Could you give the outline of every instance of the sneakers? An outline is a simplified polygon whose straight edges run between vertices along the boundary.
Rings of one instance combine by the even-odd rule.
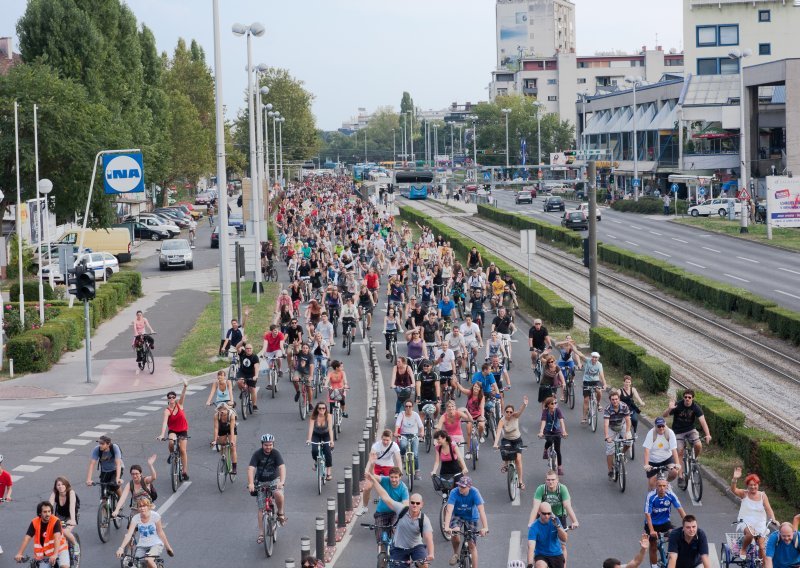
[[[182,475],[182,479],[185,481],[188,481],[189,479],[189,475],[187,473],[183,473]]]
[[[613,479],[614,475],[614,472],[612,471],[608,471],[608,477],[609,479]]]
[[[419,471],[415,471],[414,475],[414,479],[417,480],[421,479],[421,475]]]
[[[344,418],[348,418],[348,414],[344,412],[342,412],[342,417]]]
[[[543,455],[542,459],[547,460],[548,458],[548,449],[544,449],[543,454]]]
[[[296,392],[294,398],[294,402],[298,402],[300,397],[300,391]]]
[[[455,566],[458,561],[458,554],[453,554],[450,559],[449,561],[449,565],[454,566]]]
[[[557,471],[557,472],[559,476],[563,476],[564,475],[564,471],[562,466],[558,466]]]
[[[746,560],[746,550],[740,550],[739,555],[738,555],[740,560]]]
[[[472,456],[470,452],[466,452],[468,453],[465,453],[464,458],[466,460],[470,460]]]
[[[368,512],[368,507],[364,506],[360,506],[355,512],[356,516],[362,516]]]
[[[385,356],[387,360],[391,360],[392,356],[388,351]]]
[[[482,445],[484,443],[486,439],[485,436],[480,436],[479,441]]]
[[[253,407],[252,407],[254,412],[257,411],[258,411],[258,407],[257,405],[253,405]]]
[[[237,475],[237,464],[232,464],[231,475]]]
[[[172,454],[169,454],[167,458],[167,463],[170,464],[171,464],[172,460]]]
[[[78,556],[80,555],[80,546],[78,542],[74,542],[76,543],[73,546],[73,555],[77,557]],[[0,554],[2,554],[2,549],[0,546]]]

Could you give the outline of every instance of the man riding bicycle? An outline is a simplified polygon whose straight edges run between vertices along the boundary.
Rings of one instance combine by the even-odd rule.
[[[487,516],[485,511],[484,500],[477,488],[473,487],[472,479],[465,475],[458,480],[457,487],[451,490],[446,507],[444,525],[446,534],[452,534],[451,541],[454,553],[450,560],[450,564],[454,565],[457,561],[461,538],[470,538],[468,544],[470,553],[472,557],[472,567],[478,568],[478,554],[475,540],[468,536],[461,535],[457,529],[464,527],[478,532],[483,537],[489,532]]]
[[[620,401],[620,391],[617,389],[612,389],[609,395],[610,404],[604,409],[604,434],[608,474],[609,479],[613,477],[613,467],[615,448],[615,435],[620,436],[627,440],[632,437],[632,429],[630,415],[630,410],[626,404]],[[616,434],[611,436],[610,432]]]
[[[264,434],[261,438],[261,448],[252,455],[248,467],[248,490],[253,497],[258,495],[255,484],[270,484],[276,482],[273,492],[277,509],[278,522],[282,525],[286,522],[285,509],[285,501],[283,490],[286,480],[286,467],[280,453],[274,449],[274,436],[270,434]],[[262,544],[264,540],[264,529],[260,506],[257,512],[258,530],[259,534],[257,540],[258,544]],[[258,502],[261,503],[261,497]]]
[[[549,335],[547,328],[542,324],[542,320],[538,318],[534,320],[533,325],[529,330],[529,334],[528,341],[531,354],[531,362],[532,368],[536,368],[539,358],[543,353],[551,348],[553,343]]]
[[[676,508],[682,520],[686,514],[676,495],[672,492],[666,479],[659,479],[656,484],[656,488],[647,494],[644,508],[645,518],[644,531],[649,537],[649,554],[651,565],[656,565],[658,560],[658,538],[660,534],[667,533],[674,529],[670,519],[671,509]]]
[[[61,522],[53,513],[53,507],[49,501],[42,501],[37,505],[36,516],[31,522],[23,539],[18,552],[15,556],[15,561],[21,563],[26,548],[29,542],[33,541],[34,559],[40,562],[48,562],[53,566],[60,568],[69,568],[70,562],[67,541],[63,534],[63,528]]]

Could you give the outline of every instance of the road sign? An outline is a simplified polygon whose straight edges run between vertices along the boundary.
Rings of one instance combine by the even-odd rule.
[[[700,196],[704,196],[706,195],[706,191],[705,187],[701,186],[698,190],[698,192]]]
[[[741,200],[746,201],[750,200],[750,195],[747,189],[743,188],[737,193],[737,197]]]
[[[632,187],[637,188],[635,187],[640,187],[640,179],[638,178],[633,178],[631,183]]]
[[[145,191],[144,183],[143,160],[141,152],[133,152],[120,154],[103,154],[103,167],[104,189],[106,194],[135,193]]]
[[[674,182],[671,186],[671,190],[673,193],[677,193],[679,190],[679,185],[675,183]]]
[[[521,250],[523,254],[535,254],[536,244],[536,230],[532,229],[527,230],[520,230],[520,234]]]
[[[484,172],[483,177],[485,182],[486,181],[491,181],[491,172]]]

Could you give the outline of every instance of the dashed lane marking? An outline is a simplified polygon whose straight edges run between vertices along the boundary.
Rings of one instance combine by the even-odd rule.
[[[192,483],[191,481],[184,481],[180,486],[177,491],[170,496],[157,511],[162,517],[166,512],[177,500],[188,488]]]
[[[111,422],[118,422],[127,424],[135,421],[135,418],[114,418],[109,421]]]
[[[750,281],[727,273],[723,273],[724,275],[737,280],[747,283],[751,282]]]
[[[706,267],[702,265],[700,265],[690,261],[687,261],[687,264],[703,269],[706,269]]]
[[[86,431],[78,435],[80,437],[97,438],[105,434],[101,431]]]
[[[13,483],[15,483],[24,478],[24,476],[20,475],[11,475],[12,484]]]
[[[626,240],[625,243],[635,246],[640,246],[639,244],[631,241]]]
[[[800,300],[800,296],[795,295],[781,290],[776,289],[775,292]]]
[[[137,408],[137,410],[147,411],[150,412],[157,410],[161,407],[155,406],[149,406],[145,405]]]
[[[649,231],[649,233],[657,236],[662,236],[662,234],[658,232],[654,231]]]
[[[44,416],[45,415],[41,413],[29,412],[30,413],[26,413],[19,415],[19,418],[27,418],[32,419],[39,418]]]
[[[22,472],[26,472],[30,473],[35,472],[42,468],[42,466],[24,465],[25,464],[15,467],[12,471]]]
[[[622,222],[617,220],[611,219],[612,222],[618,224],[622,224]]]
[[[151,401],[146,404],[150,405],[159,406],[163,406],[165,402],[165,400],[154,400],[156,401]]]
[[[756,260],[745,257],[737,256],[736,258],[749,262],[753,263],[760,264],[760,262]]]
[[[657,250],[652,251],[657,254],[661,255],[668,258],[671,258],[671,255],[667,254]]]
[[[703,249],[711,251],[712,252],[719,253],[722,251],[708,247],[702,246],[704,247],[700,247]]]
[[[507,564],[509,564],[515,560],[520,560],[521,535],[521,531],[512,531],[510,535],[509,542],[509,546],[507,558]]]
[[[59,455],[68,455],[76,450],[73,448],[66,448],[56,447],[48,450],[44,453],[50,454]]]
[[[630,225],[632,229],[633,228],[637,230],[642,230],[642,227],[634,225]]]
[[[115,430],[120,428],[120,425],[116,424],[100,424],[96,426],[96,428],[106,430]]]
[[[78,439],[74,438],[66,441],[64,443],[68,445],[84,446],[92,442],[92,440],[88,439]]]
[[[34,463],[52,463],[58,460],[60,456],[34,456],[30,461]]]
[[[674,237],[672,237],[671,240],[672,240],[686,244],[688,244],[688,241]]]
[[[618,239],[618,237],[614,235],[608,234],[605,235],[608,237],[614,239]]]
[[[778,267],[778,270],[791,273],[798,275],[800,275],[800,272],[786,268],[782,267]]]
[[[187,390],[191,390],[196,391],[205,390],[207,387],[204,385],[199,385],[191,384],[187,386]]]
[[[10,420],[4,422],[7,424],[12,425],[18,425],[27,424],[29,420],[21,420],[14,419]]]
[[[715,543],[709,543],[709,560],[711,566],[716,566],[720,565],[720,564]]]
[[[147,416],[147,413],[143,412],[130,411],[125,413],[123,416],[140,417]]]

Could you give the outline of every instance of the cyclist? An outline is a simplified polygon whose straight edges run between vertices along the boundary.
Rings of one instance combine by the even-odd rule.
[[[76,538],[72,533],[72,527],[76,527],[78,523],[80,500],[68,480],[64,477],[57,477],[55,480],[53,490],[50,496],[49,501],[53,508],[53,513],[62,522],[62,531],[65,538],[73,546],[74,556],[80,556],[80,548]]]
[[[501,356],[504,360],[508,357],[503,348],[502,342],[497,331],[493,330],[489,338],[486,342],[486,347],[485,358],[487,361],[490,357],[497,356]]]
[[[543,407],[538,437],[546,439],[543,455],[543,459],[547,460],[550,446],[554,447],[557,457],[557,465],[558,475],[563,475],[562,457],[561,450],[561,438],[568,436],[562,411],[557,406],[557,401],[555,396],[550,396],[543,401]]]
[[[483,347],[483,343],[479,326],[473,322],[473,315],[467,315],[464,322],[459,328],[461,336],[463,336],[466,348],[472,350],[473,358],[477,358],[478,349]]]
[[[402,356],[397,358],[397,363],[393,368],[390,386],[396,393],[395,415],[399,414],[403,406],[404,401],[411,399],[413,387],[415,386],[415,378],[411,368],[408,364],[407,358]]]
[[[470,315],[478,327],[479,331],[479,335],[482,335],[482,328],[486,321],[484,306],[485,297],[484,299],[482,288],[474,287],[470,287]]]
[[[496,331],[504,343],[503,348],[504,357],[506,357],[506,361],[510,364],[512,354],[511,351],[510,335],[515,331],[515,326],[513,322],[513,316],[507,312],[506,308],[502,307],[498,309],[498,315],[492,320],[492,332]]]
[[[345,391],[349,389],[346,375],[343,369],[343,363],[337,360],[333,360],[327,373],[325,380],[324,387],[329,391],[329,405],[332,412],[334,398],[340,402],[341,414],[343,418],[347,418]]]
[[[306,443],[311,446],[311,454],[313,462],[312,469],[316,471],[318,454],[321,450],[324,456],[326,473],[326,481],[332,481],[332,452],[335,443],[333,437],[333,421],[328,412],[328,406],[325,402],[320,402],[315,405],[314,409],[309,418],[308,430]],[[316,444],[323,443],[323,445],[311,445],[313,441]]]
[[[439,300],[437,306],[440,318],[441,318],[448,323],[450,328],[452,328],[452,312],[455,308],[455,304],[452,299],[447,296],[442,296]]]
[[[668,554],[668,568],[685,568],[701,566],[705,568],[712,568],[709,553],[708,540],[704,531],[698,527],[697,518],[693,515],[688,514],[683,517],[682,526],[670,532]]]
[[[239,327],[237,319],[231,319],[231,326],[227,332],[219,351],[220,355],[223,356],[227,351],[228,347],[232,347],[238,352],[242,351],[245,340],[243,333],[244,329]]]
[[[426,308],[420,303],[416,303],[416,298],[412,298],[409,304],[406,308],[406,316],[405,325],[406,329],[412,329],[421,326],[427,314]]]
[[[388,293],[388,305],[397,304],[403,304],[405,301],[405,288],[404,286],[397,276],[391,276],[387,285]]]
[[[432,359],[434,348],[441,340],[440,325],[435,311],[429,311],[421,327],[424,339],[427,349],[427,357]]]
[[[391,475],[392,468],[397,468],[398,475],[402,472],[401,457],[399,446],[393,440],[392,430],[384,429],[381,435],[381,439],[373,444],[370,449],[369,457],[365,469],[366,473],[371,471],[377,475]],[[365,485],[363,494],[362,505],[356,512],[357,517],[367,513],[372,484],[368,482]]]
[[[519,410],[515,411],[514,406],[510,404],[505,406],[504,413],[497,426],[498,435],[495,440],[493,448],[497,450],[502,443],[504,452],[513,452],[515,456],[515,462],[519,478],[519,490],[525,490],[522,453],[521,447],[524,443],[521,434],[519,419],[521,415],[527,407],[528,403],[528,397],[523,395],[523,402]],[[501,468],[504,473],[507,469],[505,463]]]
[[[433,434],[435,446],[434,465],[430,475],[434,476],[439,475],[440,477],[451,479],[460,473],[465,476],[468,472],[467,467],[456,445],[448,434],[443,430],[436,430]]]
[[[304,316],[306,321],[307,331],[309,336],[313,334],[315,329],[322,319],[323,309],[321,304],[315,299],[311,299],[308,303]]]
[[[303,327],[298,322],[297,318],[292,317],[284,333],[285,339],[284,345],[288,346],[286,350],[287,358],[287,366],[291,369],[294,365],[294,357],[300,350],[303,339]]]
[[[237,457],[236,438],[238,433],[237,418],[236,412],[227,404],[221,403],[217,405],[214,420],[214,424],[212,445],[219,449],[226,443],[230,443],[231,447],[231,474],[237,475]]]
[[[640,548],[635,557],[623,565],[621,560],[614,558],[608,558],[603,563],[602,568],[639,568],[645,556],[645,554],[649,548],[649,537],[644,533],[640,538]]]
[[[557,360],[558,365],[561,369],[564,376],[566,378],[568,368],[575,376],[575,371],[576,361],[578,370],[583,369],[583,361],[585,357],[578,349],[571,335],[567,335],[563,341],[556,342],[556,346],[559,350],[559,356]],[[564,400],[566,403],[566,390],[564,393]],[[628,402],[624,400],[622,402]]]
[[[120,546],[116,552],[117,558],[122,558],[125,548],[132,539],[134,531],[139,532],[134,557],[138,561],[144,561],[144,565],[148,568],[157,568],[156,558],[161,556],[165,547],[169,557],[174,555],[162,526],[160,514],[153,510],[153,505],[150,499],[146,497],[140,497],[137,502],[138,513],[132,517],[128,530]]]
[[[285,352],[285,345],[286,337],[279,329],[277,325],[272,324],[269,329],[264,335],[263,339],[262,352],[267,358],[275,358],[274,364],[276,365],[279,377],[283,375],[281,358]],[[253,400],[255,406],[255,396]],[[258,373],[254,374],[257,378]],[[242,365],[245,363],[242,360]]]
[[[177,399],[177,394],[173,391],[167,392],[167,407],[164,409],[162,426],[160,434],[157,439],[164,440],[166,432],[169,440],[168,446],[170,455],[169,462],[174,448],[174,444],[177,440],[183,466],[183,479],[189,480],[188,467],[187,439],[188,437],[188,422],[184,410],[184,404],[188,385],[188,381],[184,378],[183,383],[183,387],[179,402]]]
[[[737,518],[740,522],[737,526],[737,530],[745,535],[740,550],[740,559],[746,558],[746,552],[754,538],[758,545],[760,558],[764,563],[765,557],[765,539],[768,524],[774,521],[775,516],[766,493],[759,490],[760,480],[759,476],[753,473],[749,474],[745,479],[746,489],[738,489],[737,484],[742,475],[742,468],[737,466],[734,470],[730,485],[730,489],[741,501],[739,512]]]
[[[694,445],[695,457],[699,458],[702,448],[702,444],[694,423],[698,421],[704,430],[706,444],[710,443],[711,439],[710,431],[701,407],[694,401],[695,393],[692,389],[687,389],[683,392],[681,404],[676,404],[675,398],[670,398],[669,406],[663,415],[665,419],[672,414],[673,418],[672,428],[676,436],[680,461],[682,462],[686,440],[695,440]]]
[[[321,333],[316,332],[313,337],[313,341],[310,348],[311,353],[314,357],[315,368],[320,368],[323,375],[327,374],[328,367],[327,367],[330,356],[330,351],[333,344],[324,338]]]
[[[451,397],[455,394],[455,385],[458,381],[453,379],[453,375],[455,367],[456,359],[455,353],[450,349],[447,341],[442,340],[434,352],[434,363],[436,364],[441,386],[441,392],[446,392],[447,388],[450,387]]]
[[[468,388],[462,386],[459,382],[455,382],[454,386],[468,397],[466,402],[465,409],[473,420],[467,422],[467,439],[471,439],[472,434],[473,422],[477,423],[480,444],[485,441],[485,398],[481,383],[474,383]]]
[[[417,327],[406,332],[407,348],[407,359],[418,362],[426,355],[425,350],[425,342],[422,338],[422,327]]]
[[[796,524],[800,517],[799,515],[795,517],[795,526],[788,522],[782,523],[778,531],[773,532],[767,540],[766,551],[765,568],[795,568],[800,565],[800,536],[796,529]]]
[[[483,261],[480,253],[477,248],[473,246],[467,256],[468,267],[471,271],[478,267],[483,265]]]
[[[342,297],[337,288],[329,284],[323,298],[324,305],[330,317],[333,319],[334,313],[339,313],[342,306]]]
[[[438,415],[439,411],[439,403],[441,400],[441,386],[436,374],[432,372],[432,363],[427,360],[423,360],[421,367],[421,371],[417,373],[416,382],[416,395],[419,412],[429,402],[435,402],[436,410],[434,416]]]
[[[134,339],[132,345],[136,353],[136,363],[140,362],[142,359],[142,353],[140,348],[142,341],[146,341],[149,344],[151,351],[154,350],[154,339],[151,334],[155,333],[147,318],[144,317],[142,310],[137,310],[133,324]],[[149,329],[149,333],[145,332]]]
[[[528,548],[527,555],[528,565],[537,568],[565,568],[565,551],[568,535],[565,528],[554,514],[549,503],[544,502],[539,506],[538,519],[530,522],[528,533]]]
[[[231,407],[234,406],[232,386],[232,382],[224,370],[218,370],[216,377],[217,381],[213,383],[206,403],[207,406],[213,405],[217,406],[223,403]]]
[[[609,396],[610,403],[604,410],[603,416],[604,420],[604,429],[605,449],[609,478],[613,478],[614,444],[615,435],[610,435],[609,431],[621,436],[627,440],[631,438],[631,426],[630,411],[628,407],[620,401],[620,391],[617,389],[611,389]]]
[[[370,267],[367,272],[364,278],[364,282],[368,290],[372,296],[373,304],[377,304],[378,300],[378,292],[380,285],[380,276],[377,272],[374,267]]]
[[[367,319],[367,330],[370,330],[373,316],[374,307],[376,304],[373,299],[373,296],[366,287],[362,285],[359,292],[358,301],[359,318],[366,313]]]
[[[452,350],[455,356],[455,364],[456,374],[460,377],[466,366],[467,354],[466,347],[466,343],[459,327],[454,326],[450,332],[445,336],[444,340],[450,350]]]
[[[420,479],[419,464],[419,440],[424,437],[424,425],[418,413],[413,408],[413,404],[411,400],[407,400],[404,404],[404,411],[398,414],[396,419],[395,426],[401,455],[405,456],[406,452],[410,450],[414,454],[415,472],[414,479]],[[417,438],[413,438],[416,434]]]
[[[9,472],[3,468],[3,463],[4,457],[0,453],[0,499],[7,501],[12,501],[11,494],[12,496],[13,480]]]
[[[539,508],[542,503],[548,503],[551,507],[552,512],[561,522],[562,526],[567,526],[567,517],[570,521],[569,527],[577,528],[579,523],[571,504],[571,497],[568,489],[565,485],[560,483],[557,473],[550,469],[546,474],[544,483],[538,486],[534,493],[532,509],[529,518],[529,526],[538,516]]]
[[[490,370],[493,375],[502,399],[505,388],[511,388],[510,377],[506,368],[501,363],[499,354],[493,354],[489,360]]]
[[[656,488],[647,494],[644,507],[645,519],[644,530],[649,536],[649,556],[651,565],[657,565],[658,559],[658,535],[674,530],[670,520],[671,508],[675,508],[682,519],[687,515],[676,495],[672,492],[666,479],[659,479],[656,483]]]
[[[491,302],[492,306],[496,309],[503,305],[503,299],[506,286],[504,281],[500,277],[496,275],[492,278],[491,273],[491,265],[490,267],[490,274],[489,279],[492,293]]]
[[[34,559],[40,562],[48,562],[52,565],[61,568],[69,568],[70,562],[67,541],[64,537],[62,523],[53,512],[53,506],[47,501],[42,501],[37,506],[36,512],[37,516],[31,521],[15,558],[16,562],[21,563],[26,548],[29,542],[33,541]]]
[[[314,356],[311,352],[310,347],[307,343],[303,343],[300,352],[295,357],[295,368],[293,376],[291,380],[295,391],[294,401],[298,402],[300,398],[301,394],[300,388],[301,382],[305,382],[306,395],[310,405],[312,398],[312,394],[311,379],[313,375],[315,367],[315,363]]]
[[[533,369],[536,369],[539,356],[551,348],[553,343],[549,335],[547,328],[542,325],[542,320],[537,318],[534,321],[532,326],[529,330],[528,338],[529,348],[531,355],[531,364]]]
[[[115,491],[119,497],[121,493],[121,484],[123,464],[122,459],[122,453],[118,445],[112,442],[110,437],[103,435],[97,441],[98,445],[92,451],[86,482],[88,486],[92,486],[92,472],[96,466],[100,469],[99,480],[101,484],[108,484],[108,491]]]
[[[662,417],[657,417],[654,426],[646,435],[643,443],[644,453],[644,468],[647,473],[649,490],[654,490],[656,483],[657,467],[674,464],[676,466],[668,471],[667,481],[673,481],[681,471],[681,463],[678,458],[676,437],[673,431],[666,426],[666,420]]]
[[[342,348],[346,346],[345,337],[348,332],[353,340],[355,336],[356,323],[359,317],[359,312],[353,302],[353,298],[348,298],[345,303],[342,309],[341,319],[342,323]]]
[[[390,554],[390,562],[395,561],[399,563],[425,561],[421,566],[427,568],[434,557],[433,529],[430,520],[422,512],[423,501],[421,495],[417,493],[409,496],[404,484],[400,484],[400,472],[398,468],[393,468],[388,478],[368,472],[369,483],[374,487],[380,499],[375,517],[375,525],[384,525],[394,524],[394,532]],[[380,531],[376,530],[376,539],[380,538]]]
[[[638,426],[638,417],[640,413],[640,406],[643,407],[647,405],[645,403],[641,398],[636,388],[632,386],[632,378],[630,375],[626,374],[623,379],[623,387],[619,390],[621,391],[620,396],[621,401],[628,405],[628,406],[631,411],[631,421],[634,436],[637,432]]]
[[[252,496],[257,496],[255,485],[256,481],[262,484],[266,483],[277,482],[273,493],[276,503],[278,520],[281,525],[285,524],[287,518],[285,514],[285,501],[283,490],[286,480],[286,467],[280,453],[274,449],[275,437],[268,433],[261,436],[261,448],[252,454],[248,468],[248,489]],[[264,530],[261,511],[257,509],[258,533],[257,544],[264,544]]]
[[[316,325],[315,332],[315,340],[318,334],[329,346],[335,345],[334,330],[333,324],[329,320],[327,312],[322,312],[321,317],[321,321]]]
[[[588,421],[589,397],[592,393],[594,388],[601,384],[603,389],[607,389],[607,384],[605,378],[602,363],[599,362],[600,354],[597,352],[592,352],[589,360],[585,365],[583,380],[583,395],[584,399],[582,424],[586,424]],[[602,398],[602,391],[596,390],[596,397],[599,409]]]
[[[560,368],[552,355],[548,353],[542,356],[542,360],[543,364],[538,393],[538,402],[542,402],[549,397],[557,397],[558,388],[565,386],[565,379]]]
[[[481,536],[485,536],[489,531],[487,516],[485,510],[484,500],[477,488],[473,487],[472,478],[464,476],[457,481],[457,487],[451,490],[446,506],[444,524],[446,534],[452,534],[451,541],[454,553],[450,560],[450,565],[454,565],[458,560],[458,553],[460,546],[460,539],[470,537],[460,537],[455,529],[462,527],[479,532]],[[468,545],[472,560],[472,567],[479,568],[479,559],[475,541],[470,538]]]
[[[154,465],[158,455],[154,454],[149,457],[147,461],[150,471],[150,475],[144,477],[142,466],[137,464],[132,465],[129,470],[131,477],[130,482],[124,485],[120,498],[117,502],[117,506],[112,513],[112,517],[118,516],[126,501],[129,497],[129,507],[133,510],[139,497],[144,496],[149,497],[153,502],[157,497],[157,493],[152,483],[157,479],[157,474]]]
[[[481,366],[481,370],[476,372],[471,379],[472,384],[479,383],[482,385],[484,394],[487,398],[487,410],[493,407],[495,395],[499,393],[499,389],[494,376],[491,371],[491,366],[489,363],[485,363]]]
[[[384,320],[384,330],[386,358],[391,360],[392,356],[389,350],[391,342],[397,340],[397,334],[400,329],[400,321],[399,316],[395,307],[391,307],[387,310],[387,314]]]
[[[445,412],[440,416],[435,428],[439,430],[444,430],[451,438],[453,442],[458,446],[462,446],[464,442],[464,438],[461,424],[462,421],[469,422],[473,421],[470,415],[466,410],[458,409],[454,400],[451,400],[447,403]],[[469,452],[465,457],[469,460]]]

